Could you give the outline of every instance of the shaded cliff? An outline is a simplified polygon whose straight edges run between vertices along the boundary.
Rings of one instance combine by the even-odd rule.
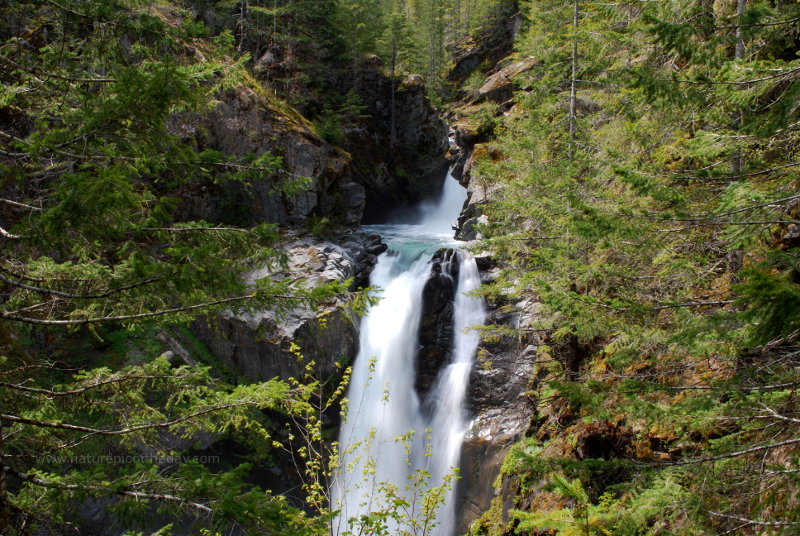
[[[366,189],[365,224],[385,221],[389,213],[396,213],[440,192],[448,165],[445,155],[448,146],[446,125],[428,99],[423,78],[418,75],[398,76],[393,82],[384,69],[381,60],[376,56],[369,56],[359,69],[357,83],[354,88],[351,73],[343,73],[336,83],[340,92],[354,91],[363,102],[365,113],[360,120],[348,123],[345,127],[345,136],[341,146],[353,156],[352,175],[354,180]]]

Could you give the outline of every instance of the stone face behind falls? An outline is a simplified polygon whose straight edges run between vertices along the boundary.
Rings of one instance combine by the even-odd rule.
[[[441,369],[451,360],[454,338],[454,301],[456,293],[460,264],[458,253],[452,249],[440,249],[433,255],[431,272],[423,290],[423,306],[419,332],[419,348],[416,360],[416,373],[415,388],[423,404]]]

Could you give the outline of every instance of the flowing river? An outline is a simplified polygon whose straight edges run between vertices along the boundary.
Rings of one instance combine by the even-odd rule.
[[[366,230],[381,234],[390,249],[380,256],[369,283],[381,289],[381,301],[371,308],[361,322],[359,353],[355,361],[347,396],[347,414],[339,435],[341,468],[331,487],[332,505],[342,513],[333,523],[332,534],[359,533],[358,523],[351,527],[348,520],[373,512],[388,514],[384,522],[389,535],[405,530],[418,535],[451,536],[455,529],[454,476],[459,460],[462,441],[469,425],[463,402],[479,338],[477,332],[466,328],[484,322],[485,312],[482,300],[465,294],[481,285],[475,260],[466,252],[458,250],[459,262],[454,309],[454,340],[450,360],[441,369],[431,389],[422,402],[415,388],[416,356],[419,349],[419,329],[423,306],[423,290],[431,270],[431,255],[441,248],[458,248],[451,229],[466,199],[466,190],[448,174],[440,202],[420,205],[418,223],[367,226]],[[448,273],[444,262],[442,273]]]

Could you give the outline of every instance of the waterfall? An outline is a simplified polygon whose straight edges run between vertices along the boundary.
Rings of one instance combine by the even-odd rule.
[[[479,338],[477,332],[465,329],[484,322],[483,300],[465,294],[480,286],[477,264],[467,252],[458,251],[460,262],[454,307],[454,342],[450,361],[442,367],[423,406],[415,389],[415,360],[419,348],[418,333],[422,311],[423,290],[431,269],[429,258],[440,247],[454,246],[452,227],[466,197],[466,191],[449,175],[440,200],[436,205],[422,205],[423,217],[419,224],[370,226],[370,230],[381,233],[391,248],[379,258],[370,280],[372,286],[382,289],[380,302],[369,310],[361,322],[360,351],[355,361],[347,396],[347,412],[339,436],[340,468],[331,485],[332,507],[341,511],[333,523],[332,534],[337,535],[350,530],[346,520],[372,512],[389,512],[388,529],[393,533],[423,509],[423,494],[428,490],[441,485],[459,463],[461,445],[468,426],[464,402],[468,380]],[[440,536],[452,536],[456,524],[453,486],[446,490],[435,513],[437,526],[432,530],[411,531]],[[404,500],[414,512],[391,517],[400,511],[397,500]]]

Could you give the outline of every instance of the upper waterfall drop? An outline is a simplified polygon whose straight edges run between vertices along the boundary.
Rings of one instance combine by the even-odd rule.
[[[447,235],[448,233],[452,238],[454,231],[453,227],[467,199],[467,192],[465,188],[460,185],[452,175],[448,172],[443,188],[442,195],[437,203],[424,203],[420,206],[422,213],[422,218],[419,225],[430,230],[431,233]]]
[[[331,485],[331,506],[341,513],[332,523],[332,535],[351,530],[348,520],[374,512],[388,513],[390,530],[400,530],[408,519],[396,508],[398,498],[413,503],[418,511],[425,492],[451,480],[459,461],[461,445],[468,426],[464,400],[479,336],[466,328],[484,322],[485,314],[482,299],[466,295],[481,284],[475,260],[466,252],[458,250],[458,272],[450,273],[444,268],[444,277],[450,277],[455,288],[452,313],[452,344],[447,361],[441,365],[423,406],[415,385],[420,323],[423,311],[423,292],[432,267],[430,257],[437,249],[457,247],[452,229],[467,196],[466,190],[448,173],[440,199],[435,203],[424,203],[419,208],[420,217],[417,224],[389,224],[370,226],[366,229],[382,234],[390,250],[381,255],[369,283],[382,289],[380,302],[371,308],[361,322],[360,349],[355,361],[347,394],[348,406],[339,436],[340,468]],[[436,536],[452,536],[455,526],[454,489],[445,487],[435,512],[437,528],[427,533]]]

